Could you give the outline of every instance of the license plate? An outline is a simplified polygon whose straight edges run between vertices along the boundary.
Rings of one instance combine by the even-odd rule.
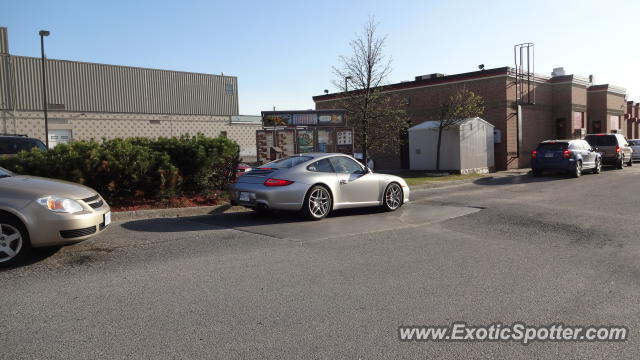
[[[249,202],[250,200],[250,194],[252,193],[246,192],[240,192],[239,199],[239,201]]]
[[[548,158],[553,158],[554,156],[554,154],[552,153],[545,153],[545,157]]]
[[[106,212],[108,213],[104,214],[104,226],[106,226],[110,224],[111,222],[111,212]]]

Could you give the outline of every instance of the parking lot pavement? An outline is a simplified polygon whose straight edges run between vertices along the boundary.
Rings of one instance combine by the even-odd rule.
[[[319,222],[304,222],[294,215],[278,214],[262,218],[251,214],[170,219],[154,219],[115,223],[106,234],[81,244],[39,254],[30,264],[0,272],[0,342],[4,346],[0,358],[14,359],[49,358],[72,359],[101,358],[554,358],[640,358],[639,340],[633,337],[640,325],[639,297],[640,249],[638,217],[640,166],[572,179],[557,174],[537,178],[516,175],[449,188],[416,191],[409,206],[391,214],[366,209],[346,211]],[[632,337],[624,343],[536,343],[526,346],[515,343],[404,343],[397,340],[398,325],[445,325],[457,320],[473,324],[525,322],[534,325],[562,322],[569,324],[620,324],[630,328]]]
[[[417,226],[423,226],[479,211],[479,209],[465,206],[438,206],[423,204],[408,204],[395,213],[391,214],[381,210],[371,209],[353,209],[337,211],[325,221],[309,221],[302,217],[284,213],[277,213],[249,216],[245,213],[227,214],[213,217],[209,216],[194,217],[188,220],[194,222],[213,225],[276,238],[301,241],[318,240],[368,233],[378,232]]]

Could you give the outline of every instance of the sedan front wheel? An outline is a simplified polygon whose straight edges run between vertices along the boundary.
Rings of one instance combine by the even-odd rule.
[[[22,224],[13,218],[5,215],[0,215],[0,266],[9,266],[19,262],[27,255],[31,248],[29,239],[26,230]]]

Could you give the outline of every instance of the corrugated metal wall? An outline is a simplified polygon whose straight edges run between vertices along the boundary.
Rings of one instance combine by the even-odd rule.
[[[47,83],[49,104],[63,104],[66,111],[126,113],[172,114],[201,115],[238,115],[237,77],[139,68],[58,60],[47,60]],[[15,80],[16,110],[42,110],[41,71],[41,60],[37,58],[17,56],[11,56],[13,73]],[[8,68],[3,65],[0,74],[1,88],[6,90],[9,77],[2,73]],[[7,63],[5,58],[0,64]]]

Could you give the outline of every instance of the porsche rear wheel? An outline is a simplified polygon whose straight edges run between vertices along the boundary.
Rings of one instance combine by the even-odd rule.
[[[303,215],[312,220],[320,220],[328,216],[332,208],[332,200],[331,195],[325,186],[316,185],[309,190],[306,196],[303,206]]]

